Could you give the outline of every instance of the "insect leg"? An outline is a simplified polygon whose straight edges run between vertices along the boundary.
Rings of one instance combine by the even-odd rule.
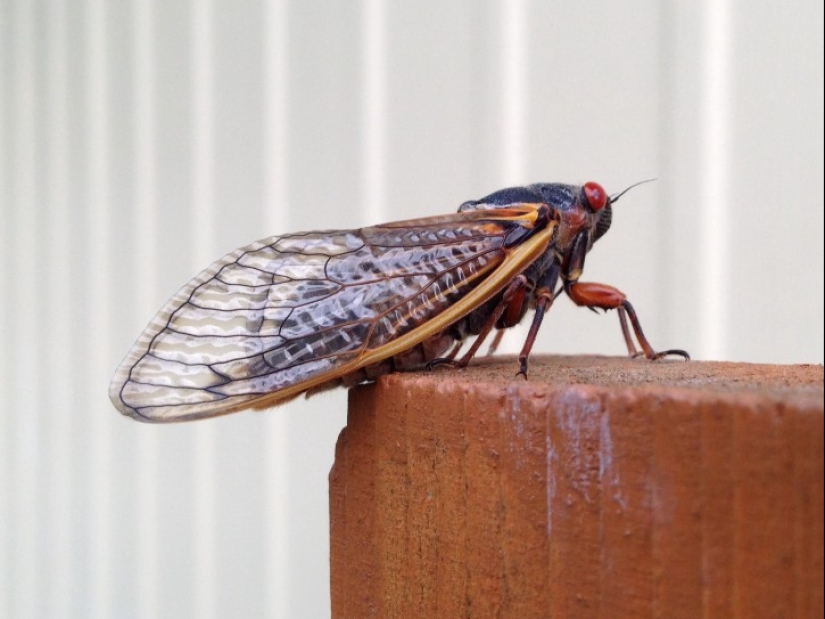
[[[448,352],[445,358],[451,361],[455,359],[462,347],[464,343],[463,341],[456,341],[452,347]]]
[[[525,313],[528,306],[528,291],[532,290],[532,286],[523,286],[515,292],[510,298],[496,324],[497,331],[488,349],[487,356],[492,356],[498,348],[504,334],[504,330],[519,324]],[[529,276],[525,276],[528,282],[531,281]]]
[[[565,290],[569,297],[578,305],[591,308],[610,309],[617,309],[630,356],[634,356],[638,354],[633,343],[627,324],[628,319],[638,342],[646,358],[653,360],[672,355],[682,356],[686,359],[690,358],[686,351],[678,349],[673,349],[657,352],[652,348],[644,334],[636,312],[623,293],[612,286],[596,283],[584,283],[572,281],[566,283]]]
[[[539,284],[535,293],[536,301],[535,311],[531,325],[519,356],[519,370],[517,374],[527,378],[528,370],[529,356],[545,314],[552,305],[556,295],[554,291],[557,285],[561,267],[558,262],[554,261],[541,277]]]
[[[449,365],[455,367],[466,367],[475,355],[485,339],[498,322],[511,302],[517,295],[521,295],[522,291],[530,284],[524,275],[520,275],[513,279],[505,290],[501,299],[494,309],[486,319],[481,329],[469,349],[458,361],[454,361],[451,357],[433,359],[427,365],[428,369],[434,367],[441,365]]]
[[[622,331],[630,357],[639,356],[626,321],[629,319],[637,340],[645,356],[652,360],[675,354],[689,360],[689,354],[683,350],[675,349],[657,352],[652,348],[644,334],[635,311],[622,292],[612,286],[596,283],[583,283],[578,281],[582,273],[587,249],[587,238],[583,232],[574,241],[565,261],[563,275],[565,291],[575,304],[593,309],[598,308],[606,310],[615,308],[618,312]]]
[[[487,352],[487,356],[490,356],[494,355],[503,338],[504,333],[504,329],[498,329],[489,347]]]
[[[621,321],[622,315],[626,313],[631,323],[637,339],[642,347],[647,358],[653,360],[662,358],[670,355],[681,356],[686,360],[690,360],[690,356],[686,351],[679,349],[671,349],[659,352],[655,352],[645,337],[635,311],[630,303],[625,299],[618,309]]]
[[[619,318],[623,336],[625,340],[628,351],[628,355],[635,358],[641,354],[636,348],[635,343],[634,344],[628,325],[627,318],[627,314],[621,307],[618,311]]]

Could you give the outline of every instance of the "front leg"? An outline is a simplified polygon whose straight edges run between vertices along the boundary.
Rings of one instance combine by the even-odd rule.
[[[576,281],[567,281],[565,285],[565,291],[575,304],[593,309],[598,308],[606,310],[613,309],[618,310],[622,331],[630,357],[638,356],[639,352],[637,351],[628,327],[627,320],[629,319],[638,342],[647,358],[652,360],[672,355],[677,355],[689,360],[690,356],[686,351],[678,349],[671,349],[659,352],[655,351],[649,343],[644,334],[635,310],[622,292],[611,286],[598,283],[584,283]]]
[[[635,311],[623,292],[611,286],[597,283],[580,283],[579,279],[583,271],[586,255],[589,245],[588,231],[583,231],[574,239],[564,260],[562,277],[566,294],[578,305],[593,309],[600,308],[605,310],[616,309],[619,315],[621,327],[629,355],[634,357],[639,355],[627,324],[628,318],[645,356],[649,359],[657,359],[670,355],[675,355],[690,359],[689,354],[683,350],[675,349],[657,352],[652,348],[644,334]]]

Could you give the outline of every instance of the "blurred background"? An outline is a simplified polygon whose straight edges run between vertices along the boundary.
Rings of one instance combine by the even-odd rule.
[[[146,426],[120,416],[107,400],[107,385],[115,367],[156,310],[196,272],[235,247],[278,232],[345,227],[451,212],[462,202],[506,186],[541,181],[599,181],[612,193],[645,178],[659,179],[634,190],[615,207],[613,228],[589,256],[584,279],[613,284],[630,295],[654,347],[684,347],[698,359],[783,363],[823,363],[823,4],[812,0],[567,2],[451,0],[412,2],[105,0],[0,0],[0,387],[0,617],[323,617],[329,615],[327,477],[337,436],[346,421],[346,392],[333,392],[268,411],[168,427]],[[541,352],[624,354],[616,315],[597,316],[562,299],[552,310],[536,348]],[[518,350],[524,332],[506,337],[508,351]]]

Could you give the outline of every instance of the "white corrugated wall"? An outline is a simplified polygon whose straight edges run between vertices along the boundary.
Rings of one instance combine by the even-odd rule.
[[[633,299],[654,346],[687,348],[698,358],[788,363],[823,363],[823,4],[814,0],[572,2],[445,0],[419,2],[217,1],[0,0],[0,513],[0,617],[321,617],[329,615],[327,479],[337,435],[345,421],[346,393],[332,393],[270,411],[165,428],[142,425],[117,415],[106,396],[110,373],[157,308],[197,270],[235,247],[280,231],[344,227],[451,211],[462,201],[517,182],[598,180],[613,192],[644,178],[660,179],[628,194],[616,208],[613,228],[587,260],[586,278],[617,285]],[[560,301],[545,324],[539,347],[541,351],[623,353],[616,316],[597,316]]]

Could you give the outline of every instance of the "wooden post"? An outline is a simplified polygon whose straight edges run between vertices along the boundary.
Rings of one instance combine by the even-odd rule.
[[[332,618],[456,618],[685,617],[694,618],[823,617],[823,366],[776,366],[724,363],[637,360],[597,357],[541,357],[533,359],[529,382],[516,377],[514,359],[483,360],[466,369],[395,375],[351,391],[348,424],[339,439],[330,478]]]

